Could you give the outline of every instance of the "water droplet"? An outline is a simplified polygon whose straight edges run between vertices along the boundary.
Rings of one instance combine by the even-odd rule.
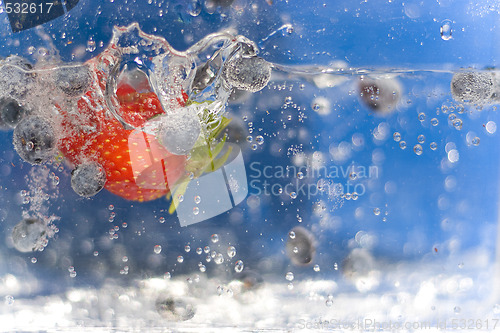
[[[294,274],[291,272],[287,272],[285,276],[286,280],[291,281],[295,280],[294,279]]]
[[[394,132],[393,137],[393,138],[395,142],[399,142],[401,139],[401,134],[398,132]]]
[[[213,234],[211,237],[212,244],[213,243],[217,243],[219,241],[219,237],[218,234]]]
[[[320,271],[320,267],[317,263],[316,265],[314,265],[313,269],[315,272],[319,272]]]
[[[229,246],[227,249],[227,255],[231,258],[233,258],[236,254],[236,248],[233,246]]]
[[[441,22],[440,33],[442,39],[444,40],[448,40],[452,39],[452,32],[453,32],[452,28],[452,24],[451,20],[448,20],[448,19]]]
[[[400,140],[399,145],[402,150],[406,149],[407,144],[406,143],[405,141],[401,141]]]
[[[238,273],[242,272],[244,267],[244,264],[242,260],[238,260],[235,264],[234,270]]]
[[[161,245],[155,245],[154,248],[154,253],[159,254],[161,253],[162,249]]]
[[[423,149],[421,145],[420,144],[416,144],[418,145],[415,145],[413,149],[416,155],[422,155],[423,151]]]
[[[431,121],[431,125],[433,126],[437,126],[439,124],[439,120],[436,118],[432,118]]]
[[[177,262],[182,263],[184,261],[184,257],[182,256],[178,256],[177,258]]]

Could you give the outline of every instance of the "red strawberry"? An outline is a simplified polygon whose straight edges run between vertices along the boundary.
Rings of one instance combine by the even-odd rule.
[[[90,161],[95,161],[102,165],[106,172],[107,179],[105,189],[128,200],[145,201],[156,199],[167,194],[174,183],[185,174],[185,168],[186,156],[172,155],[159,143],[153,135],[145,133],[139,130],[128,130],[107,110],[105,101],[97,91],[102,89],[105,85],[105,76],[103,72],[97,72],[99,80],[78,102],[78,114],[74,115],[61,109],[62,119],[62,129],[65,134],[60,143],[59,148],[69,162],[75,165]],[[119,111],[122,118],[128,123],[136,127],[140,127],[149,119],[164,112],[157,97],[152,91],[146,92],[139,92],[128,83],[119,84],[116,94],[121,107]],[[188,96],[184,94],[178,98],[179,106],[184,106]],[[99,68],[94,64],[90,63],[90,68]],[[88,62],[99,61],[99,57]]]

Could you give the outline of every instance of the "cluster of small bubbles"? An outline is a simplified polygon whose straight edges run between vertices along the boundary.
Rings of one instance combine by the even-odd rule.
[[[197,205],[198,204],[201,202],[201,197],[197,195],[194,197],[194,201]]]
[[[199,247],[196,249],[196,253],[199,255],[203,254],[202,253],[202,249],[203,248]]]
[[[313,266],[313,270],[316,272],[319,272],[320,270],[320,266],[317,264]]]
[[[184,248],[185,252],[190,252],[191,248],[190,245],[186,245]]]
[[[224,261],[223,255],[220,253],[219,253],[215,256],[214,261],[215,263],[219,265],[223,263]]]
[[[338,264],[335,262],[333,266],[334,270],[336,270],[337,272],[338,268]]]
[[[69,272],[70,277],[72,278],[76,277],[77,274],[73,266],[69,266],[68,270]]]
[[[180,263],[182,263],[184,261],[184,257],[182,256],[178,256],[177,258],[177,262]]]
[[[294,279],[294,274],[291,272],[287,272],[285,276],[286,280],[291,281],[295,280]]]
[[[165,222],[165,218],[164,217],[160,217],[159,219],[159,223],[163,224]]]
[[[400,141],[399,143],[399,147],[403,150],[406,149],[406,141]]]
[[[218,234],[213,234],[211,237],[211,242],[213,243],[217,243],[219,241],[219,237]]]
[[[413,149],[416,155],[422,155],[423,151],[423,149],[421,145],[420,144],[416,144]]]
[[[229,246],[227,249],[227,255],[231,258],[233,258],[236,254],[236,248],[233,246]]]
[[[423,144],[425,141],[425,136],[422,134],[418,136],[417,141],[421,144]]]
[[[423,122],[424,120],[425,122],[426,117],[425,113],[422,112],[418,114],[418,117],[419,121]]]
[[[238,273],[242,272],[244,268],[244,264],[242,260],[238,260],[235,264],[234,270]]]
[[[5,296],[5,304],[8,305],[12,305],[14,302],[14,297],[10,295],[6,295],[8,296]]]
[[[398,132],[394,132],[393,137],[393,138],[395,142],[399,142],[401,139],[401,134]]]
[[[193,209],[193,213],[194,215],[198,215],[199,213],[199,208],[198,207],[194,207]]]
[[[256,140],[257,144],[262,145],[264,142],[264,137],[260,135],[256,137]]]
[[[293,199],[297,198],[297,193],[295,192],[291,192],[290,195],[291,198]]]
[[[431,142],[430,145],[430,149],[434,151],[435,150],[436,150],[438,146],[436,142]]]
[[[155,245],[154,248],[154,253],[159,254],[161,253],[162,249],[161,245]]]
[[[325,304],[327,307],[331,307],[333,304],[333,296],[329,295],[328,294],[326,301],[325,300]]]
[[[439,120],[436,118],[432,118],[431,121],[431,125],[433,126],[437,126],[439,124]]]

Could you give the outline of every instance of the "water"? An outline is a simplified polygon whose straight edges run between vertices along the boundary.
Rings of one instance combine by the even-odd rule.
[[[97,331],[200,331],[297,330],[306,329],[386,331],[402,329],[449,328],[464,321],[478,329],[493,329],[499,316],[496,274],[498,174],[497,111],[500,82],[495,53],[488,24],[499,14],[496,6],[473,6],[460,1],[452,6],[444,1],[426,5],[391,1],[383,4],[336,3],[245,2],[237,1],[153,1],[124,4],[106,1],[92,7],[84,1],[62,19],[18,35],[6,33],[2,56],[20,54],[0,60],[2,158],[0,162],[0,216],[4,241],[0,243],[0,331],[67,331],[82,327]]]

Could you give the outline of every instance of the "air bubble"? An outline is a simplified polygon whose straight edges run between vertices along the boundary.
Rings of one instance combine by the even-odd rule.
[[[244,268],[244,264],[242,260],[238,260],[235,264],[234,270],[236,271],[234,272],[240,273],[242,272]]]
[[[219,237],[218,234],[213,234],[211,237],[211,242],[213,243],[217,243],[219,241]]]
[[[441,22],[440,33],[442,39],[446,41],[452,39],[452,32],[453,32],[452,28],[452,24],[451,20],[445,20]]]
[[[162,249],[161,245],[155,245],[154,248],[154,253],[159,254],[161,253]]]
[[[439,122],[437,118],[432,118],[431,120],[431,124],[432,126],[436,126],[440,123]]]
[[[180,263],[182,263],[184,261],[184,257],[182,256],[178,256],[177,258],[177,262]]]
[[[405,141],[401,141],[399,142],[399,146],[402,150],[406,149],[407,145]]]
[[[421,135],[418,136],[417,141],[421,144],[423,144],[425,141],[425,136],[421,134]]]
[[[393,138],[395,142],[399,142],[401,139],[401,134],[398,132],[394,132],[393,137]]]
[[[227,249],[227,255],[231,258],[233,258],[236,254],[236,248],[233,246],[229,246]]]
[[[294,274],[291,272],[287,272],[285,276],[286,280],[291,281],[295,280],[294,279]]]
[[[418,145],[415,145],[413,149],[416,155],[422,155],[423,151],[423,149],[421,145],[420,144],[416,144]]]
[[[436,142],[431,142],[430,145],[430,149],[434,151],[435,150],[436,150],[438,146]]]

